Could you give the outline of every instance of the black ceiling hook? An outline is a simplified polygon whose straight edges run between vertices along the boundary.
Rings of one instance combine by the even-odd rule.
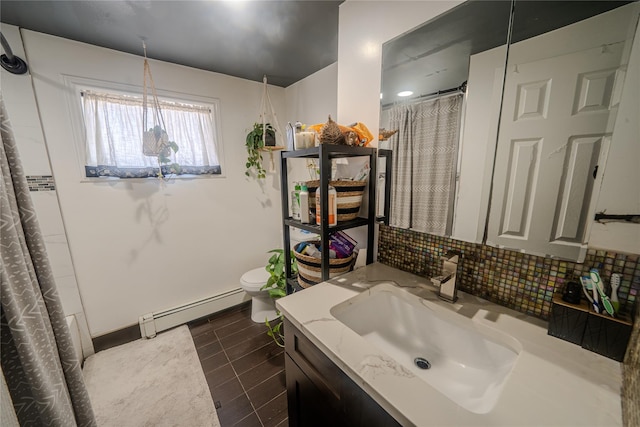
[[[20,57],[14,56],[10,47],[3,34],[0,31],[0,41],[5,54],[0,55],[0,65],[6,70],[14,74],[24,74],[28,71],[28,67],[26,63]]]

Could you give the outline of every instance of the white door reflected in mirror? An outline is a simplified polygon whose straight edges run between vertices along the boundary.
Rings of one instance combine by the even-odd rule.
[[[505,84],[496,158],[487,245],[519,249],[529,253],[582,261],[586,254],[588,238],[613,131],[628,59],[629,45],[632,41],[627,32],[635,5],[632,4],[512,45]],[[593,35],[593,28],[599,28],[597,35]]]

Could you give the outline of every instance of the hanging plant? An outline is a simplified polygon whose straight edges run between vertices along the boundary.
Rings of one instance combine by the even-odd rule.
[[[181,166],[177,163],[172,163],[170,157],[173,153],[177,153],[179,148],[176,142],[170,141],[167,133],[161,126],[157,125],[144,132],[143,137],[143,154],[148,156],[157,157],[159,168],[158,176],[161,178],[163,177],[162,167],[170,163],[166,169],[172,174],[177,174],[181,172]]]
[[[275,171],[275,165],[273,157],[273,151],[284,147],[276,147],[276,131],[280,130],[275,110],[272,105],[268,91],[267,77],[263,76],[263,91],[261,103],[259,120],[253,125],[253,129],[247,134],[246,141],[246,147],[248,155],[245,175],[250,177],[253,171],[258,179],[264,179],[266,176],[266,171],[263,166],[263,162],[262,151],[269,151],[271,159],[270,171]]]
[[[156,157],[158,162],[158,178],[164,178],[163,167],[165,167],[165,171],[174,174],[179,174],[182,170],[178,163],[171,163],[170,156],[178,151],[179,148],[176,142],[169,140],[169,136],[164,127],[164,121],[160,106],[160,102],[156,94],[156,90],[146,52],[146,45],[143,41],[144,56],[143,93],[143,154],[152,157]],[[154,121],[156,125],[147,129],[148,124],[148,114],[147,87],[151,87],[152,97],[151,107],[153,112]]]
[[[246,165],[245,176],[250,176],[253,169],[258,180],[266,177],[266,171],[263,166],[262,163],[263,158],[260,150],[266,146],[275,146],[275,130],[271,124],[254,123],[253,128],[247,135],[246,140],[246,147],[248,155]],[[266,134],[263,132],[266,128]]]

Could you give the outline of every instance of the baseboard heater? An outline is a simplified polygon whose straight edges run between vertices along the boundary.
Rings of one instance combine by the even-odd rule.
[[[240,288],[231,290],[210,297],[185,304],[169,309],[157,312],[145,314],[139,317],[139,324],[142,338],[152,338],[156,336],[156,333],[184,324],[188,322],[211,314],[225,309],[249,300],[251,298]]]

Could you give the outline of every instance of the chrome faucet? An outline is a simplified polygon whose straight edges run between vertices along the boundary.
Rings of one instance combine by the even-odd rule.
[[[443,262],[442,275],[431,278],[432,283],[439,288],[438,292],[438,296],[442,299],[449,302],[455,302],[457,299],[457,268],[460,255],[457,253],[451,252],[442,258]]]

